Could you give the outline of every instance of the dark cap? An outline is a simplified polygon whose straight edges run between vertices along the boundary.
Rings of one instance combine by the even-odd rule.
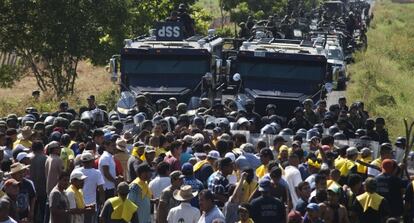
[[[307,210],[310,211],[319,211],[319,205],[315,203],[309,203],[306,207]]]
[[[95,96],[93,95],[91,95],[87,97],[87,100],[95,100]]]
[[[61,101],[59,105],[59,107],[68,107],[68,102],[64,101]]]
[[[17,134],[17,130],[14,128],[8,128],[6,131],[6,135],[9,136],[16,135]]]
[[[273,141],[276,143],[283,142],[287,142],[283,136],[279,136],[279,135],[275,137]]]
[[[232,164],[233,162],[231,158],[227,157],[224,158],[219,161],[219,164],[220,168],[223,168],[228,166]]]
[[[169,175],[171,180],[176,180],[184,178],[184,176],[181,171],[174,171],[169,174],[171,175]]]
[[[377,119],[376,117],[375,124],[380,124],[385,125],[385,121],[384,118],[380,117],[378,117]]]
[[[272,151],[268,148],[262,148],[260,151],[260,155],[267,156],[273,156],[273,155]]]
[[[181,169],[183,175],[187,175],[186,176],[194,174],[193,173],[193,165],[187,162],[188,163],[184,163]]]
[[[271,187],[271,181],[267,178],[262,178],[259,182],[259,191],[261,191],[266,192],[264,191],[269,191],[269,190]]]

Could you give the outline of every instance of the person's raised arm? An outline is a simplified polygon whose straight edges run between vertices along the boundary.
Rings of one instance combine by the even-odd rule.
[[[239,203],[240,201],[240,194],[241,194],[244,182],[247,176],[247,173],[245,172],[243,172],[240,177],[239,182],[238,182],[236,187],[234,191],[229,200],[230,203]]]

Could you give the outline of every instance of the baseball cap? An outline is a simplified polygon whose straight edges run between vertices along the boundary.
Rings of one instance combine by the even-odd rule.
[[[184,141],[189,144],[192,144],[193,140],[193,137],[190,135],[186,135],[185,137],[184,135],[183,141]]]
[[[28,153],[24,152],[20,152],[17,156],[16,159],[18,162],[22,162],[20,161],[24,159],[24,158],[28,158],[28,156],[29,158]]]
[[[183,175],[192,175],[193,173],[193,165],[187,162],[188,163],[184,163],[181,169]]]
[[[145,153],[155,153],[155,151],[154,147],[150,146],[146,146],[145,149]]]
[[[335,194],[339,194],[341,192],[339,187],[337,186],[330,186],[328,189],[328,191],[331,191],[335,193]]]
[[[236,158],[234,154],[235,153],[229,152],[225,154],[225,158],[226,157],[230,158],[233,162],[237,159]]]
[[[176,171],[178,170],[171,172],[170,175],[169,175],[172,180],[176,180],[181,179],[185,177],[182,173],[181,171]]]
[[[87,178],[87,176],[85,176],[82,172],[78,171],[73,171],[70,175],[70,180],[72,181],[74,179],[83,180]]]
[[[319,205],[315,203],[309,203],[306,207],[307,210],[310,211],[319,211]]]
[[[94,155],[93,157],[92,153],[88,152],[83,152],[85,153],[82,153],[81,157],[81,161],[84,162],[88,162],[92,160],[95,160]]]
[[[207,158],[215,159],[219,159],[220,157],[220,156],[219,152],[215,150],[212,150],[208,153]]]
[[[259,183],[259,191],[268,191],[270,189],[271,185],[271,183],[269,179],[265,178],[264,178],[260,180]]]

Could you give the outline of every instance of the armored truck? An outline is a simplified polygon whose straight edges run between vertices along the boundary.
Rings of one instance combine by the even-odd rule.
[[[209,30],[208,36],[195,36],[185,39],[180,29],[182,26],[173,22],[165,22],[157,24],[157,29],[152,31],[152,34],[131,39],[125,40],[125,45],[121,50],[120,55],[111,59],[111,69],[113,72],[113,79],[119,79],[121,90],[121,99],[117,107],[129,107],[133,106],[133,101],[131,97],[140,94],[148,95],[154,101],[161,99],[167,99],[171,97],[176,97],[179,101],[188,103],[192,97],[207,97],[211,90],[215,85],[215,75],[221,68],[223,40],[214,34],[214,30]],[[119,63],[120,69],[120,75],[117,74],[117,67]]]
[[[266,38],[262,38],[244,42],[237,54],[237,58],[234,62],[235,75],[236,79],[240,79],[240,83],[242,92],[238,97],[241,104],[248,99],[254,100],[256,109],[259,114],[265,114],[265,109],[267,104],[275,104],[279,115],[287,117],[292,114],[295,107],[300,106],[305,99],[312,98],[315,102],[324,97],[325,87],[325,83],[332,82],[332,77],[328,77],[326,54],[321,46],[316,46],[311,42],[293,40]]]

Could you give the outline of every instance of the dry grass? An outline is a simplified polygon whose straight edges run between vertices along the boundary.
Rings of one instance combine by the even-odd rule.
[[[31,95],[33,90],[38,90],[35,78],[29,74],[15,84],[12,88],[4,89],[0,88],[0,117],[11,113],[22,114],[26,107],[33,106],[37,108],[41,112],[50,112],[56,110],[57,106],[59,102],[53,97],[51,92],[47,92],[41,93],[40,101],[34,101]],[[115,95],[111,96],[113,90],[118,90],[118,87],[110,81],[110,75],[105,71],[104,67],[96,67],[85,61],[84,61],[79,64],[78,71],[78,78],[75,85],[75,94],[64,99],[69,102],[71,107],[78,108],[83,105],[86,105],[86,97],[92,94],[97,96],[98,103],[104,103],[108,102],[108,98],[118,97]],[[114,100],[109,100],[111,104]],[[114,106],[110,104],[109,107]]]

